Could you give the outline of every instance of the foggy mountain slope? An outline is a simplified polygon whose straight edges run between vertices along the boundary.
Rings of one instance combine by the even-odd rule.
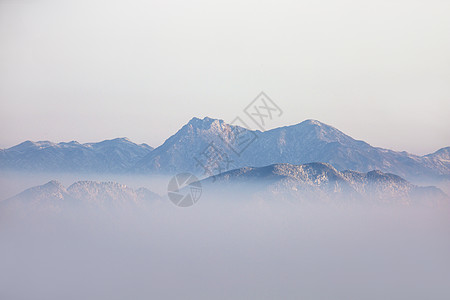
[[[139,208],[155,202],[161,200],[161,197],[147,189],[141,188],[135,190],[125,185],[113,182],[80,181],[73,184],[66,189],[62,184],[56,181],[51,181],[46,184],[30,188],[15,196],[0,202],[0,209],[25,210],[27,209],[39,211],[54,211],[58,212],[63,210],[75,208],[86,209],[92,208],[109,209]]]
[[[13,197],[0,202],[0,210],[15,211],[47,211],[60,212],[65,209],[78,204],[75,198],[73,198],[64,186],[60,182],[53,180],[43,185],[30,188]]]
[[[303,164],[313,162],[322,162],[329,163],[339,170],[356,170],[362,172],[366,172],[377,169],[382,171],[396,174],[409,179],[423,176],[430,177],[437,177],[450,174],[450,165],[444,155],[432,154],[425,156],[421,156],[374,147],[363,141],[356,140],[333,127],[315,120],[307,120],[295,125],[277,128],[263,132],[242,129],[244,139],[256,137],[238,156],[229,146],[234,147],[235,127],[222,121],[209,118],[200,119],[193,118],[162,145],[150,153],[136,164],[132,170],[139,172],[162,172],[166,173],[183,172],[193,172],[201,175],[204,171],[195,158],[202,158],[202,154],[211,142],[219,149],[224,152],[227,159],[223,166],[227,170],[249,166],[260,167],[276,163]]]
[[[436,187],[423,187],[417,186],[396,175],[382,172],[377,170],[364,173],[353,171],[338,172],[331,164],[321,163],[311,163],[302,165],[282,164],[276,164],[263,167],[246,167],[222,173],[216,176],[201,180],[205,192],[211,197],[215,195],[226,195],[231,198],[242,193],[255,199],[262,199],[316,202],[320,203],[339,200],[347,202],[352,201],[359,203],[418,204],[434,205],[439,204],[449,204],[449,197]]]
[[[73,172],[124,172],[147,154],[151,152],[153,148],[145,144],[138,145],[125,138],[118,138],[111,140],[106,140],[101,142],[81,144],[75,141],[69,142],[54,143],[46,141],[42,142],[35,142],[27,141],[13,147],[6,149],[0,150],[0,169],[9,170]]]

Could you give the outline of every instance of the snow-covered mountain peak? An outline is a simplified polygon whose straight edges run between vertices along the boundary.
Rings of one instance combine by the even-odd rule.
[[[121,137],[123,138],[117,138],[108,140],[104,140],[100,142],[94,143],[89,143],[83,145],[92,146],[96,146],[113,145],[136,145],[129,139],[125,137]]]
[[[351,137],[345,134],[334,127],[318,121],[316,120],[307,120],[293,126],[299,131],[307,132],[309,136],[329,142],[338,142],[345,143],[349,142],[354,141]]]
[[[203,125],[209,125],[215,121],[217,120],[209,117],[205,117],[202,119],[197,117],[193,117],[187,124],[195,127],[199,127]]]
[[[52,180],[42,186],[43,188],[48,189],[65,189],[64,185],[60,182],[56,180]]]
[[[433,159],[436,159],[447,162],[450,162],[450,147],[444,147],[446,148],[442,148],[431,154],[426,155],[425,157]]]
[[[19,152],[23,152],[25,151],[42,149],[53,146],[57,145],[56,144],[49,141],[38,141],[36,142],[28,140],[24,142],[12,147],[7,150],[10,150]]]
[[[32,187],[26,190],[14,197],[6,200],[0,203],[22,202],[27,203],[29,202],[32,203],[43,201],[46,203],[49,203],[45,201],[56,201],[56,203],[65,198],[69,195],[66,189],[59,181],[53,180],[45,184],[38,186]]]
[[[265,132],[265,134],[272,136],[276,136],[282,139],[290,139],[295,138],[296,140],[303,141],[302,143],[307,144],[320,142],[324,142],[328,143],[337,142],[342,144],[361,143],[367,144],[366,143],[355,140],[332,126],[326,124],[319,121],[310,119],[297,124],[273,129]],[[278,144],[285,144],[282,140]]]
[[[194,118],[192,119],[185,125],[174,135],[175,139],[179,139],[179,142],[190,141],[194,139],[200,138],[207,144],[211,142],[219,142],[219,138],[223,140],[228,141],[233,138],[235,133],[234,134],[233,130],[236,126],[228,124],[220,119],[213,119],[208,117],[202,118],[204,119]]]
[[[313,119],[308,119],[298,124],[312,125],[319,126],[330,126],[328,125],[327,125],[317,120]]]
[[[229,126],[223,120],[210,118],[211,117],[205,117],[202,119],[195,117],[194,116],[186,125],[187,127],[192,129],[195,130],[205,131],[212,130],[223,130],[224,127]]]

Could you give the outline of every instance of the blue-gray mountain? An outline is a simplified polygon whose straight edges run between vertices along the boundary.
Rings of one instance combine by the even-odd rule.
[[[247,166],[260,167],[276,163],[303,164],[313,162],[323,162],[331,164],[338,170],[352,170],[363,172],[378,170],[396,174],[410,180],[426,178],[450,178],[450,147],[443,148],[429,155],[421,156],[374,147],[363,141],[356,140],[333,127],[314,120],[307,120],[296,125],[277,128],[263,132],[250,130],[237,126],[230,125],[221,120],[207,118],[201,119],[193,118],[177,132],[166,140],[162,145],[154,149],[145,144],[137,145],[126,139],[109,140],[98,143],[80,144],[76,142],[64,143],[39,142],[35,143],[28,141],[8,149],[0,150],[0,169],[36,171],[75,171],[104,173],[109,172],[158,173],[174,174],[180,172],[190,172],[200,175],[209,175]]]
[[[263,167],[245,167],[229,171],[205,179],[201,181],[203,188],[203,201],[220,197],[233,201],[233,199],[273,200],[278,201],[285,200],[291,202],[327,203],[340,204],[345,203],[372,204],[423,205],[431,206],[442,205],[450,205],[449,197],[439,189],[433,186],[423,187],[415,185],[396,175],[382,172],[377,170],[364,173],[353,171],[344,171],[340,172],[330,165],[325,163],[310,163],[302,165],[282,164],[275,164]]]
[[[194,172],[198,174],[205,171],[203,166],[209,166],[208,170],[219,173],[227,170],[249,166],[260,167],[276,163],[303,164],[313,162],[324,162],[332,165],[339,170],[353,170],[364,172],[375,170],[397,174],[408,179],[414,179],[418,177],[431,177],[450,176],[450,147],[444,148],[432,154],[421,156],[374,147],[363,141],[356,140],[333,127],[314,120],[307,120],[296,125],[277,128],[263,132],[259,131],[250,131],[243,128],[227,124],[223,121],[209,118],[200,119],[193,118],[175,134],[137,163],[132,170],[142,172],[162,172],[166,173],[185,172]],[[218,157],[213,154],[216,150],[224,152]],[[208,147],[211,143],[215,148]]]
[[[125,138],[118,138],[111,140],[106,140],[101,142],[81,144],[75,141],[64,143],[54,143],[47,141],[35,142],[27,141],[8,149],[0,150],[0,168],[5,169],[35,171],[92,172],[122,172],[127,170],[137,163],[141,159],[151,152],[153,148],[145,144],[136,144]]]

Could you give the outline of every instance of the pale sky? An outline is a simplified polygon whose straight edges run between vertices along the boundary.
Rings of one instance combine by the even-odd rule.
[[[38,140],[91,142],[118,137],[127,137],[136,142],[156,147],[194,116],[219,118],[228,121],[243,115],[243,110],[260,91],[265,91],[285,112],[267,128],[299,123],[306,119],[316,119],[334,126],[355,138],[364,140],[372,145],[420,154],[428,153],[450,144],[450,0],[314,1],[167,1],[117,1],[95,0],[84,1],[0,0],[0,147],[5,148],[26,140]]]

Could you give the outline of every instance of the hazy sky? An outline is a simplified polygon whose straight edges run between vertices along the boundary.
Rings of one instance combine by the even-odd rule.
[[[283,109],[284,114],[269,126],[274,127],[298,123],[305,119],[316,119],[334,126],[355,138],[364,140],[373,145],[422,154],[450,145],[450,0],[413,1],[409,0],[369,1],[185,1],[86,1],[0,0],[0,147],[9,147],[24,140],[80,141],[87,142],[126,136],[136,142],[157,146],[194,116],[208,116],[231,122],[262,89]]]

